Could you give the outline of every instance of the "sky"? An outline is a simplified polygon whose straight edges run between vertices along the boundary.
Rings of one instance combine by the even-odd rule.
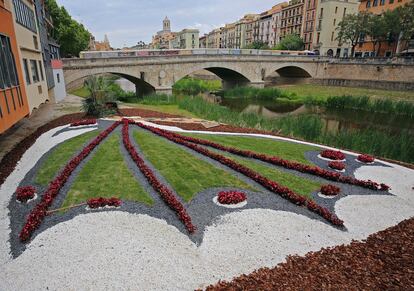
[[[152,37],[157,31],[162,30],[162,22],[166,15],[171,21],[171,27],[173,31],[179,31],[185,28],[196,28],[200,30],[200,35],[208,32],[215,28],[237,20],[249,13],[260,13],[269,9],[274,5],[283,1],[279,0],[185,0],[73,0],[57,0],[58,4],[64,6],[75,19],[85,25],[98,41],[103,40],[105,34],[107,34],[112,47],[117,48],[136,45],[138,41],[150,42]]]

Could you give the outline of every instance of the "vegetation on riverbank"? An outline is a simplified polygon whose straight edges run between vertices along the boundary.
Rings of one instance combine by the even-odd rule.
[[[206,92],[217,91],[221,89],[222,85],[220,80],[202,80],[189,77],[185,77],[174,84],[173,89],[174,93],[178,94],[195,95]]]

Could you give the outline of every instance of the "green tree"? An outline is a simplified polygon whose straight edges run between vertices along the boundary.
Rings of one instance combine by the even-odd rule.
[[[300,36],[296,34],[288,34],[290,35],[286,35],[281,41],[274,49],[279,50],[303,50],[304,46],[304,43]]]
[[[355,48],[358,43],[363,37],[369,33],[369,27],[368,25],[370,16],[366,13],[359,13],[357,14],[348,14],[344,16],[342,21],[338,25],[337,29],[338,31],[338,35],[336,39],[341,43],[350,43],[352,48],[351,51],[351,56],[354,56]]]
[[[54,27],[52,33],[52,37],[60,44],[60,48],[62,56],[67,57],[74,56],[78,56],[81,51],[87,49],[89,42],[90,34],[86,28],[81,24],[74,20],[63,6],[59,7],[55,0],[46,0],[46,6],[50,14],[53,21]]]
[[[403,6],[401,6],[396,9],[400,23],[400,30],[399,41],[407,41],[414,38],[414,1],[411,1],[411,2]]]
[[[367,26],[368,33],[366,33],[370,36],[373,43],[374,51],[376,51],[376,55],[378,56],[380,52],[382,42],[386,41],[389,35],[389,30],[390,30],[387,26],[387,24],[384,16],[380,15],[368,14],[368,28]]]
[[[257,41],[253,42],[253,43],[246,46],[245,49],[269,49],[269,46],[265,43],[261,41]]]

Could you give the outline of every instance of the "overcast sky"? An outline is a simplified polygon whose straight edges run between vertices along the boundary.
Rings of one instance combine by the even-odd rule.
[[[171,21],[172,31],[178,31],[184,28],[198,28],[201,34],[208,32],[214,28],[237,20],[247,13],[259,13],[269,9],[274,5],[282,1],[278,0],[178,0],[67,0],[57,0],[58,4],[64,6],[74,18],[84,24],[95,36],[98,40],[102,40],[106,33],[113,47],[131,46],[142,40],[147,43],[151,41],[152,35],[162,29],[162,21],[167,15]]]

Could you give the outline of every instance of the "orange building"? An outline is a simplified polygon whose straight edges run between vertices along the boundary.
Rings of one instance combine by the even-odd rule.
[[[22,69],[16,38],[12,10],[13,8],[11,0],[0,0],[0,85],[0,134],[4,132],[15,124],[29,114],[29,108],[24,82]]]
[[[379,15],[383,13],[388,10],[393,10],[410,2],[412,0],[361,0],[359,7],[359,12],[367,12]],[[368,37],[360,42],[355,49],[355,56],[361,57],[376,56],[376,49],[378,49],[378,43],[374,50],[374,44]],[[381,43],[381,47],[378,56],[381,57],[389,57],[393,56],[396,52],[397,47],[398,43],[395,41],[390,43],[386,41]]]

